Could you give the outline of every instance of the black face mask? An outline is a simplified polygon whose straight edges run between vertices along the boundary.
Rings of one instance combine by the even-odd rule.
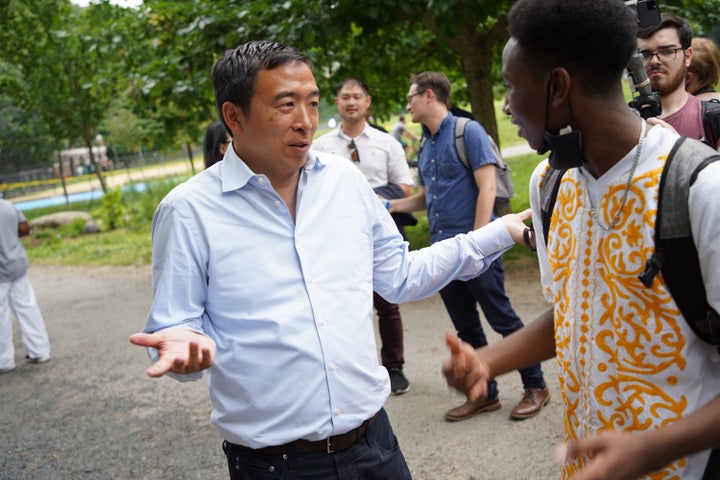
[[[542,150],[537,153],[542,154],[551,151],[548,161],[552,168],[562,170],[580,167],[583,165],[582,151],[582,138],[580,130],[573,130],[571,124],[561,129],[558,134],[552,134],[547,131],[549,112],[550,82],[548,81],[546,96],[545,129],[543,136],[544,142]],[[572,125],[572,109],[569,103],[571,123]]]

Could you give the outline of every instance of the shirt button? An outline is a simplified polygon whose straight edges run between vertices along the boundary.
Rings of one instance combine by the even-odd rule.
[[[264,184],[265,183],[265,179],[263,177],[259,177],[258,180],[258,181],[260,184]]]
[[[270,466],[269,469],[270,472],[274,472],[275,471],[275,467],[274,466]]]
[[[334,415],[339,415],[340,413],[340,409],[338,408],[336,408],[334,412],[336,414]]]
[[[330,369],[334,371],[337,367],[335,363],[331,363],[330,365]]]
[[[276,204],[274,205],[278,207],[282,204],[281,203],[279,200],[275,200],[274,204]]]

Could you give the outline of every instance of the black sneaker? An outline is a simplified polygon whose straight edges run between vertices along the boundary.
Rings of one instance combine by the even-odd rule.
[[[406,392],[410,389],[409,381],[407,380],[403,373],[402,368],[388,368],[389,375],[391,383],[391,393],[394,395],[399,395]]]

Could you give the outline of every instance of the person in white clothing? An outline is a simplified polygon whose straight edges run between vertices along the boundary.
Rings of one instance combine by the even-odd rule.
[[[15,370],[15,353],[13,341],[13,329],[11,311],[15,316],[21,329],[26,358],[29,363],[43,363],[50,360],[50,344],[45,324],[28,275],[28,257],[19,238],[30,234],[30,228],[25,217],[11,202],[0,198],[0,374]]]

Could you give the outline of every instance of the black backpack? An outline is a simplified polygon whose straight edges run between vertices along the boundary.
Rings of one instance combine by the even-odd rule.
[[[705,143],[716,149],[720,146],[720,100],[716,99],[702,100],[701,116],[703,127]]]
[[[713,345],[720,345],[720,315],[709,305],[701,274],[698,254],[693,241],[690,226],[688,204],[689,190],[701,170],[711,163],[720,160],[720,154],[701,142],[682,137],[675,144],[667,160],[660,178],[655,229],[655,251],[646,263],[646,270],[638,277],[646,287],[650,288],[657,273],[661,272],[671,294],[689,325],[702,340]],[[540,186],[542,228],[546,245],[553,208],[562,178],[566,171],[551,168]]]

